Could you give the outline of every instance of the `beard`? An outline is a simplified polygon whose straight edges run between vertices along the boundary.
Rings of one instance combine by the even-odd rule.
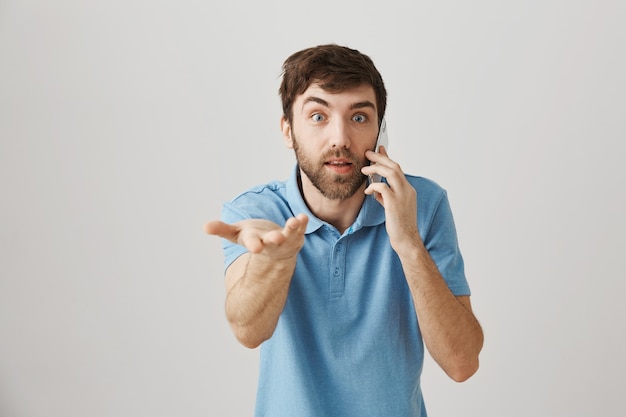
[[[298,145],[298,142],[294,135],[293,140],[293,147],[299,167],[312,183],[321,193],[324,197],[334,200],[343,200],[353,196],[364,183],[367,177],[361,173],[361,169],[370,162],[364,158],[360,158],[343,148],[332,150],[324,154],[321,158],[314,160],[306,156]],[[350,161],[354,169],[350,174],[343,175],[331,173],[325,167],[325,161],[333,157],[336,158],[344,158]]]

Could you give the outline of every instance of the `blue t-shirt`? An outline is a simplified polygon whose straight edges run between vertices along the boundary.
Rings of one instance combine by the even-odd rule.
[[[420,385],[424,348],[411,296],[399,258],[391,246],[386,230],[384,209],[373,197],[367,196],[354,224],[341,235],[333,226],[315,217],[306,205],[297,186],[297,165],[287,182],[274,182],[250,189],[223,206],[222,220],[229,223],[251,218],[268,219],[282,226],[287,219],[303,212],[309,216],[304,245],[299,254],[286,303],[273,336],[261,345],[260,369],[255,416],[268,417],[309,417],[332,416],[351,417],[386,416],[403,417],[426,416]],[[454,295],[470,295],[470,290],[465,277],[463,260],[458,247],[455,226],[445,190],[428,179],[406,175],[407,179],[418,192],[418,227],[425,245]],[[247,249],[224,240],[225,266],[227,267]]]

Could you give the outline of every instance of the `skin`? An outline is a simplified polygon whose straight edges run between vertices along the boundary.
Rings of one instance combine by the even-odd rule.
[[[471,309],[470,296],[454,297],[422,242],[417,225],[417,193],[408,182],[400,166],[391,159],[383,147],[379,153],[373,153],[379,124],[373,87],[365,85],[331,94],[313,83],[294,103],[292,123],[282,118],[281,127],[286,146],[295,150],[301,169],[301,191],[310,210],[319,218],[333,225],[342,233],[354,222],[366,195],[373,195],[386,211],[386,226],[391,245],[400,258],[412,296],[425,345],[434,359],[453,380],[462,382],[475,373],[479,365],[478,356],[483,344],[483,332]],[[226,316],[238,340],[245,346],[254,348],[271,337],[285,304],[298,253],[302,249],[308,217],[300,213],[281,226],[267,220],[252,219],[230,224],[215,220],[206,224],[205,229],[208,234],[222,237],[247,248],[249,252],[238,258],[226,271]],[[367,184],[364,175],[381,174],[388,182]]]

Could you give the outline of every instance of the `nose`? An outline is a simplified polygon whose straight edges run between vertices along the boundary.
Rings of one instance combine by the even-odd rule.
[[[349,125],[345,121],[340,119],[336,119],[331,123],[330,136],[330,144],[332,148],[349,148],[351,142],[349,129]]]

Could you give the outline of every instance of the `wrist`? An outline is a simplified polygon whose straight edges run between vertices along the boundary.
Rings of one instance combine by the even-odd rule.
[[[249,260],[246,268],[247,272],[251,272],[250,276],[255,277],[261,280],[265,280],[269,277],[291,277],[297,260],[297,254],[293,256],[277,258],[260,253],[258,254],[252,254]]]
[[[415,256],[415,254],[426,250],[422,240],[418,232],[416,230],[415,233],[406,236],[402,239],[394,241],[390,241],[392,246],[396,252],[401,258],[404,256]]]

